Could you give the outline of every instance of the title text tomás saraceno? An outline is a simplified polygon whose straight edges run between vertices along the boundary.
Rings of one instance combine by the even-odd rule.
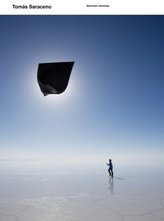
[[[33,4],[27,5],[18,5],[12,4],[13,9],[52,9],[52,6],[50,5],[31,5]]]

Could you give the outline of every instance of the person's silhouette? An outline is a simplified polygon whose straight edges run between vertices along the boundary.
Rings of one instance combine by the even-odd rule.
[[[108,171],[110,176],[113,177],[113,166],[112,161],[113,160],[109,159],[109,163],[106,164],[109,166]]]

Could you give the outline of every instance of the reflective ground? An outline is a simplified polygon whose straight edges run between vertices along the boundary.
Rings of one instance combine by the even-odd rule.
[[[105,166],[94,168],[89,167],[81,168],[71,167],[53,162],[28,162],[0,161],[0,220],[5,221],[85,221],[110,221],[143,221],[147,220],[152,221],[159,221],[164,220],[164,173],[159,170],[151,170],[147,169],[138,171],[127,168],[115,171],[114,178],[110,178],[108,174]]]

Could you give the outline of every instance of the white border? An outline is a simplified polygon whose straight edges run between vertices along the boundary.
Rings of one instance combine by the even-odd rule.
[[[21,15],[25,14],[30,15],[76,15],[80,14],[89,15],[102,15],[106,14],[107,15],[114,14],[118,15],[132,14],[147,15],[149,14],[154,15],[158,14],[163,15],[164,13],[164,0],[5,0],[0,2],[0,15],[7,15],[9,14],[14,15]],[[51,9],[30,9],[28,5],[38,6],[42,5],[51,6]],[[15,9],[12,5],[21,6],[27,6],[23,9]]]

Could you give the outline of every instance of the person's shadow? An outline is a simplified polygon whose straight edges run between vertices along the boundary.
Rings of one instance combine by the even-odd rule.
[[[114,184],[113,177],[109,176],[109,189],[112,195],[113,193],[114,195]]]

